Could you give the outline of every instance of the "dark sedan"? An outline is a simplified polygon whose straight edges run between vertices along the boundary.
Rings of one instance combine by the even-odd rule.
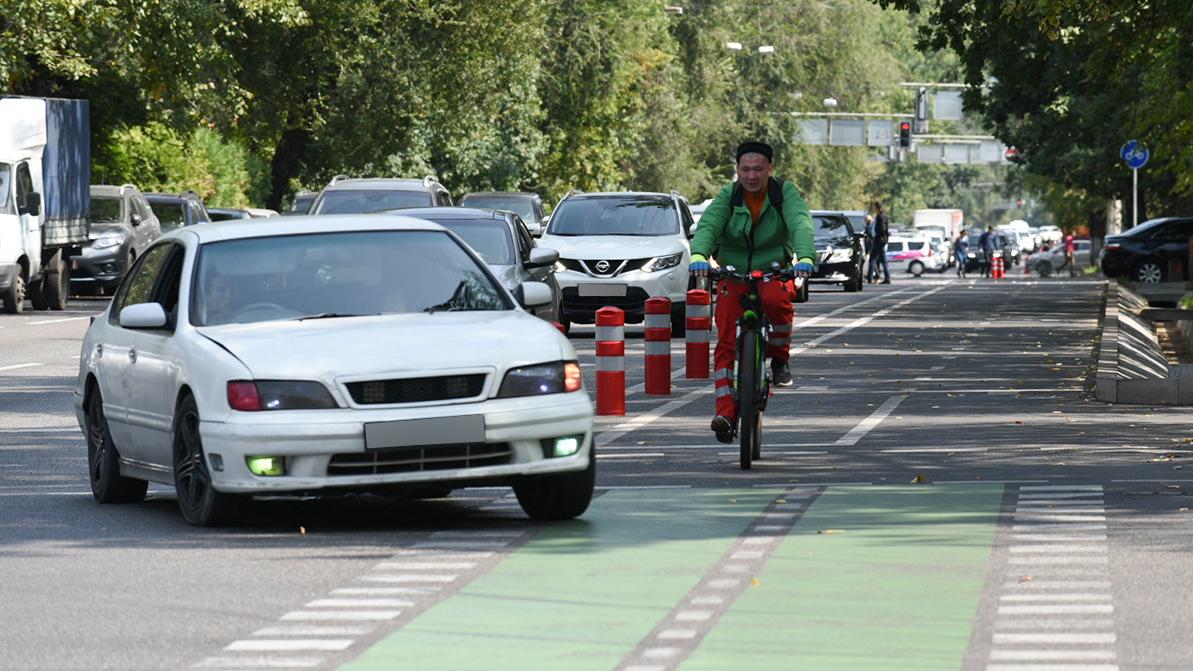
[[[814,211],[812,215],[817,253],[817,268],[811,278],[812,282],[820,282],[841,284],[846,292],[856,292],[861,290],[863,286],[864,264],[863,231],[855,229],[847,213],[832,211]]]
[[[1181,275],[1189,262],[1190,241],[1193,236],[1193,218],[1183,217],[1167,217],[1147,221],[1119,235],[1107,237],[1099,258],[1099,263],[1104,275],[1111,278],[1125,277],[1140,283],[1150,284],[1167,281],[1183,279]]]

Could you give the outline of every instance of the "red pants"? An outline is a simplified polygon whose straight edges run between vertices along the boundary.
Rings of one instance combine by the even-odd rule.
[[[742,283],[723,281],[718,284],[715,320],[718,336],[714,356],[714,377],[716,396],[716,414],[735,420],[737,414],[733,399],[733,377],[736,354],[735,346],[737,322],[744,310],[741,302],[748,288]],[[760,284],[760,296],[765,314],[771,328],[765,355],[775,361],[786,362],[789,358],[789,351],[794,313],[794,286],[790,282],[767,281]]]

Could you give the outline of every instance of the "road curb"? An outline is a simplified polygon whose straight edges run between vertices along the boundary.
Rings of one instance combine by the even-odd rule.
[[[1172,365],[1168,363],[1151,322],[1139,316],[1148,306],[1147,300],[1129,289],[1113,282],[1108,285],[1103,310],[1100,352],[1095,373],[1095,393],[1098,400],[1118,404],[1171,405],[1193,405],[1193,365],[1185,364]]]

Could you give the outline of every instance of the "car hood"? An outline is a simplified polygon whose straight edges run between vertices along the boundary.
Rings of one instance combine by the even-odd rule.
[[[846,235],[839,235],[835,236],[815,236],[815,244],[818,249],[822,249],[830,245],[836,248],[843,248],[852,246],[852,239]]]
[[[120,223],[112,222],[107,222],[101,223],[91,222],[89,229],[89,239],[93,241],[97,239],[104,234],[113,232],[129,234],[128,227]]]
[[[487,267],[497,278],[503,287],[512,292],[520,285],[522,281],[516,265],[496,265],[492,264]]]
[[[557,250],[562,258],[581,259],[623,259],[665,256],[687,251],[687,242],[677,236],[566,236],[544,235],[539,239],[539,246]]]
[[[453,369],[490,369],[577,358],[570,344],[552,325],[526,313],[512,310],[501,312],[444,312],[296,321],[279,321],[199,327],[197,332],[219,344],[247,366],[255,379],[317,379],[329,381],[339,378]]]

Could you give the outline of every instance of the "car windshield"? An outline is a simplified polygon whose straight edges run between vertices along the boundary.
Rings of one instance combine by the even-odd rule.
[[[515,254],[513,242],[508,226],[504,220],[485,219],[479,220],[447,219],[438,220],[426,217],[421,217],[442,225],[458,235],[490,265],[511,265],[515,263]]]
[[[93,224],[118,223],[122,221],[121,216],[121,198],[92,196],[90,199],[90,219]]]
[[[150,199],[151,208],[158,218],[162,233],[184,226],[186,222],[185,220],[184,203],[181,201],[163,201]]]
[[[202,247],[192,282],[191,323],[200,326],[296,319],[451,311],[509,310],[512,306],[493,280],[453,238],[442,231],[367,231],[260,237],[207,243]]]
[[[837,237],[850,235],[849,226],[846,220],[838,217],[818,216],[813,216],[813,221],[815,225],[815,236],[819,238],[822,237]]]
[[[586,197],[567,199],[557,208],[550,221],[548,234],[563,236],[619,235],[624,236],[660,236],[677,234],[680,230],[680,224],[676,209],[670,197],[639,195],[633,196]]]
[[[314,205],[311,214],[359,214],[379,212],[389,210],[432,206],[430,195],[427,191],[396,190],[336,190],[325,191]]]
[[[460,202],[461,206],[511,211],[517,214],[528,224],[534,224],[538,222],[533,205],[533,201],[530,197],[522,196],[494,195],[475,195],[466,195]]]

